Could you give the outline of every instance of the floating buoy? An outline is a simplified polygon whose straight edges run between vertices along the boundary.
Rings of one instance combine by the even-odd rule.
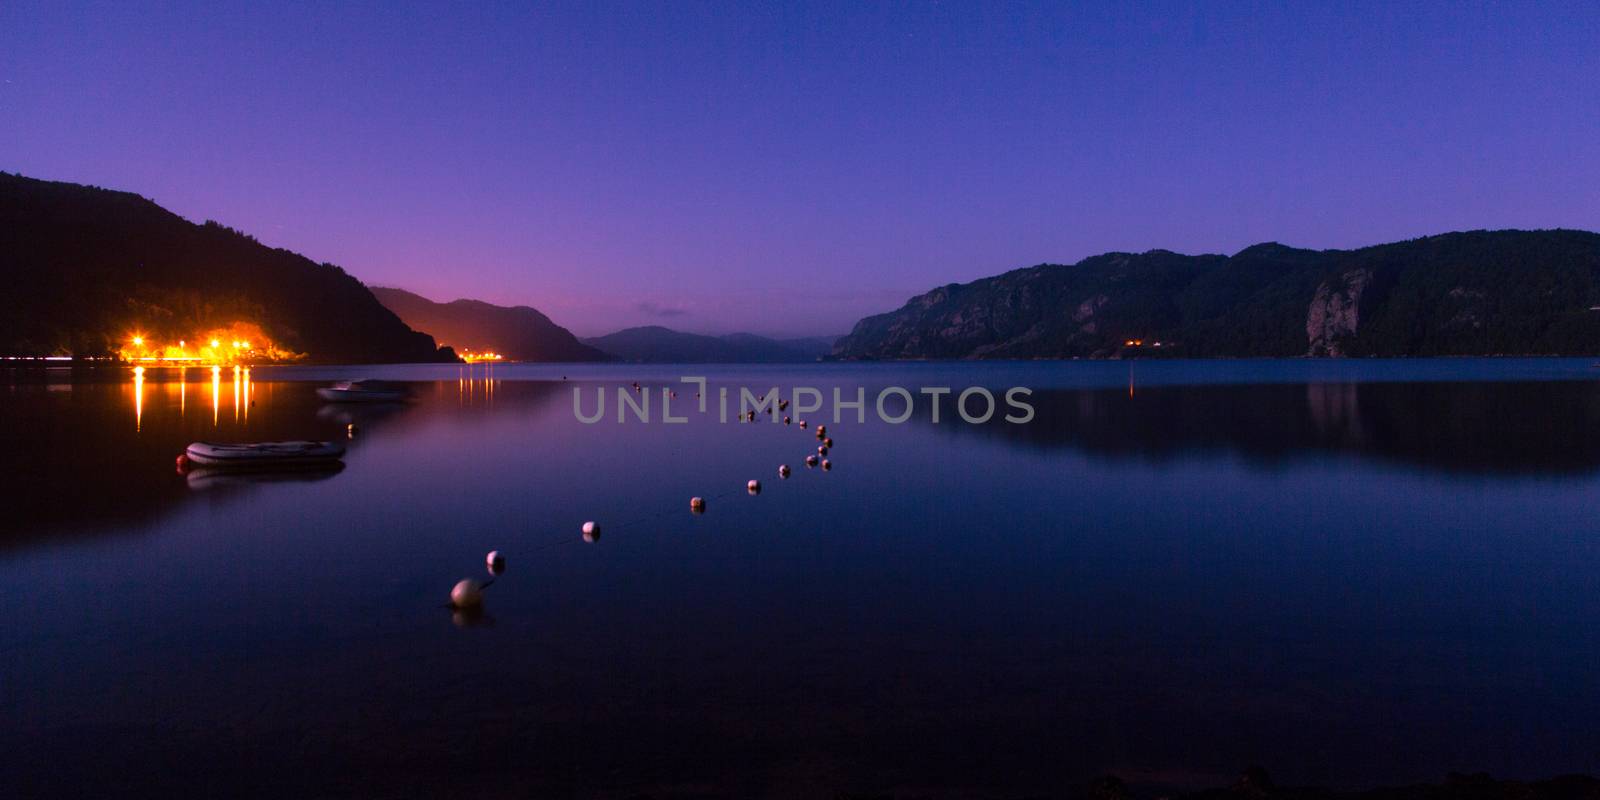
[[[469,579],[463,579],[454,586],[450,593],[451,605],[458,609],[474,608],[480,605],[482,601],[482,588],[476,581]]]
[[[833,441],[830,437],[826,437],[823,441],[824,446],[831,448],[833,445]]]
[[[789,404],[789,400],[780,400],[778,407],[778,411],[787,410]]]
[[[824,471],[831,470],[831,461],[824,458],[821,462],[821,466]]]
[[[819,440],[819,441],[825,438],[823,430],[819,428],[815,433],[815,438]]]
[[[747,413],[747,420],[753,422],[756,417],[756,413],[753,409]]]
[[[486,564],[490,574],[497,576],[503,573],[506,565],[506,561],[503,555],[497,550],[489,552],[486,556]]]
[[[690,502],[690,506],[692,513],[699,514],[704,513],[706,506],[706,500],[702,497],[696,496],[691,498]]]
[[[818,461],[817,456],[813,455],[808,455],[805,460],[805,463],[808,468],[815,467]]]
[[[827,430],[826,425],[819,425],[816,430],[819,435],[825,435]]]
[[[598,523],[593,521],[588,521],[582,524],[582,535],[585,542],[593,543],[599,539],[601,534],[601,529]]]
[[[761,485],[759,481],[754,479],[752,479],[747,482],[747,490],[749,494],[756,495],[760,493],[761,489]]]
[[[798,422],[800,429],[805,429],[807,426],[807,422],[803,420],[802,420]]]
[[[828,447],[824,445],[819,445],[818,449],[818,456],[827,456],[829,451]]]
[[[181,453],[176,458],[176,470],[179,475],[186,473],[190,464],[188,457],[186,453]]]
[[[791,418],[786,415],[783,419],[783,423],[788,426],[791,422]]]
[[[777,471],[781,478],[788,478],[791,473],[790,466],[781,464]]]

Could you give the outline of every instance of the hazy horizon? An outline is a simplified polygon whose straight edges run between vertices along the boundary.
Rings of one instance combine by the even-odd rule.
[[[701,334],[743,331],[782,337],[836,335],[931,288],[1046,262],[1071,263],[1105,251],[1231,253],[1265,240],[1314,249],[1355,247],[1455,230],[1600,227],[1600,58],[1600,7],[1578,3],[1486,8],[1377,4],[1283,7],[1109,4],[864,8],[838,2],[781,8],[569,4],[304,8],[292,13],[237,3],[141,8],[17,2],[0,9],[0,170],[134,191],[192,220],[215,219],[271,244],[339,265],[360,279],[446,301],[460,297],[536,308],[583,337],[650,323]]]

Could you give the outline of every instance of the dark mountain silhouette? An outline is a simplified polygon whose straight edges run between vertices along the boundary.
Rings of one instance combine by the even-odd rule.
[[[457,351],[493,351],[513,360],[543,362],[588,361],[612,361],[609,355],[582,343],[571,333],[535,309],[527,306],[505,307],[469,299],[458,299],[448,303],[439,303],[400,288],[368,287],[381,303],[396,314],[411,327],[431,334],[441,343],[451,346]]]
[[[833,339],[819,337],[783,340],[742,333],[714,336],[680,332],[659,326],[646,326],[627,329],[582,341],[626,361],[662,363],[766,363],[815,361],[828,352]]]
[[[201,331],[245,325],[261,331],[277,347],[318,361],[389,362],[453,360],[452,353],[437,350],[431,336],[411,330],[355,279],[334,265],[317,263],[287,250],[266,247],[247,235],[213,222],[196,225],[135,194],[0,173],[0,350],[0,354],[102,356],[116,353],[134,330],[154,341],[192,340]]]
[[[1311,251],[1272,243],[1253,246],[1233,255],[1188,256],[1162,250],[1098,255],[1069,266],[1045,264],[963,284],[949,284],[914,298],[899,310],[865,318],[833,348],[833,357],[849,359],[1292,356],[1408,356],[1600,353],[1600,293],[1600,234],[1574,230],[1507,231],[1453,233],[1353,250]]]

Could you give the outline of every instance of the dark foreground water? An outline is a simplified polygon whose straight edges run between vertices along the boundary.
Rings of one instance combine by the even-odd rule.
[[[1393,362],[1224,362],[736,367],[445,367],[254,370],[251,376],[158,370],[0,372],[0,525],[0,795],[609,797],[613,796],[1054,795],[1110,771],[1138,785],[1224,785],[1247,764],[1265,765],[1279,783],[1353,787],[1437,780],[1450,769],[1526,778],[1600,768],[1600,372],[1584,360]],[[926,404],[904,425],[829,419],[831,473],[802,466],[817,440],[794,425],[717,423],[715,412],[680,424],[615,423],[579,424],[572,410],[572,388],[675,385],[680,414],[694,403],[684,373],[736,388],[929,386],[1033,387],[1031,424],[929,422]],[[174,473],[173,458],[188,441],[338,437],[358,425],[342,472],[242,477]],[[381,375],[415,381],[416,402],[404,407],[339,408],[315,399],[317,380]],[[487,550],[506,552],[510,570],[486,592],[486,614],[470,619],[441,606],[458,578],[482,578]],[[593,544],[578,533],[589,518],[605,526]],[[708,514],[689,514],[691,495],[710,497]]]

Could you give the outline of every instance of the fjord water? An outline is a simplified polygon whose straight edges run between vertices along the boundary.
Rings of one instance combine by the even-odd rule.
[[[1452,769],[1523,778],[1600,769],[1600,373],[1586,360],[1524,360],[1040,363],[748,367],[522,366],[255,369],[249,376],[196,370],[8,371],[0,393],[7,531],[0,545],[0,773],[19,795],[391,796],[449,791],[461,796],[819,796],[837,792],[965,796],[1055,795],[1107,772],[1150,786],[1214,786],[1259,763],[1281,784],[1360,786],[1438,780]],[[902,426],[814,413],[836,441],[829,473],[803,467],[817,443],[809,429],[690,413],[688,424],[616,423],[615,392],[633,382],[679,390],[674,414],[693,410],[685,375],[706,375],[716,387],[866,387],[1031,387],[1032,423],[930,423],[926,403]],[[342,437],[356,425],[342,472],[250,477],[175,474],[173,458],[188,441]],[[409,406],[327,407],[313,388],[341,376],[410,380],[418,396]],[[482,578],[490,549],[510,559],[477,618],[443,607],[457,579]],[[585,426],[573,415],[572,390],[609,392],[606,421]],[[602,522],[599,541],[582,541],[581,523]],[[710,498],[706,515],[688,512],[693,495]]]

